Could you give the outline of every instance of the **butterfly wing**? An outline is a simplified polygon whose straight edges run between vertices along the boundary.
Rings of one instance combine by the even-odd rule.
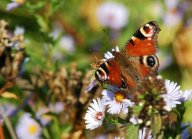
[[[111,58],[113,59],[110,59],[100,65],[100,67],[96,70],[95,74],[96,80],[100,82],[101,83],[106,83],[104,82],[111,84],[111,85],[115,85],[119,87],[121,87],[122,82],[121,80],[121,76],[120,65],[114,60],[116,59]]]
[[[123,49],[123,53],[126,55],[132,56],[136,56],[151,55],[156,53],[158,49],[157,42],[157,36],[160,30],[160,29],[158,25],[155,21],[150,21],[144,25],[134,33],[130,40],[126,43]]]

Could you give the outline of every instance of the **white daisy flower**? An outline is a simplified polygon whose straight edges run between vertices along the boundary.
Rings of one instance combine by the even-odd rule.
[[[163,98],[166,104],[167,105],[163,108],[166,109],[164,110],[171,111],[172,108],[176,107],[177,104],[181,104],[182,103],[178,100],[182,97],[181,96],[180,86],[176,85],[178,84],[170,81],[171,80],[166,80],[165,83],[166,93],[161,95]]]
[[[60,48],[65,50],[69,52],[73,52],[75,49],[75,43],[74,39],[70,36],[68,35],[64,35],[66,36],[61,37],[59,44]]]
[[[111,2],[107,2],[99,6],[96,12],[97,12],[97,17],[99,22],[104,26],[109,27],[113,29],[120,29],[126,25],[128,21],[128,13],[127,8],[123,5],[117,3]]]
[[[192,100],[192,90],[186,90],[182,92],[181,95],[182,95],[180,100],[182,101],[180,102],[186,102],[184,101]]]
[[[84,118],[85,120],[86,125],[86,129],[90,129],[91,130],[96,128],[100,126],[101,126],[102,123],[104,119],[105,115],[105,108],[104,101],[102,99],[98,98],[96,99],[98,100],[94,99],[93,98],[93,103],[89,104],[91,105],[89,106]]]
[[[23,3],[24,5],[25,0],[10,0],[13,2],[8,3],[6,7],[6,10],[9,11],[14,9],[22,5]]]
[[[138,139],[153,139],[151,132],[152,131],[148,129],[144,127],[144,128],[139,130]]]
[[[40,139],[41,132],[41,128],[39,124],[33,119],[32,119],[30,114],[29,113],[25,113],[20,119],[16,126],[16,133],[19,139]]]
[[[105,102],[105,105],[108,105],[108,112],[112,114],[118,114],[122,111],[124,113],[128,113],[128,107],[131,107],[135,104],[129,100],[127,95],[123,92],[118,89],[112,89],[112,91],[108,89],[107,90],[103,90],[102,92],[103,98]]]

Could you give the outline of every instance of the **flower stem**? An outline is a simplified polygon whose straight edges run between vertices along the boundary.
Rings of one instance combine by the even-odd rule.
[[[5,123],[10,134],[12,138],[13,139],[17,139],[17,137],[14,131],[11,123],[8,117],[5,115],[4,110],[1,103],[0,104],[0,113],[1,113]]]

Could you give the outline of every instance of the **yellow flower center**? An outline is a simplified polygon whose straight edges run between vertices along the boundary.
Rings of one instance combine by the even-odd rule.
[[[22,4],[26,1],[24,0],[15,0],[15,2],[19,4]]]
[[[121,103],[126,97],[125,93],[121,92],[115,92],[115,100],[119,103]]]
[[[36,133],[38,129],[39,128],[35,125],[30,125],[28,129],[30,135],[31,134],[32,135]]]

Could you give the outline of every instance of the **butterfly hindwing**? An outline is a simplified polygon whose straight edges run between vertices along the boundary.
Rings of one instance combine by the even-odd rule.
[[[119,64],[113,59],[109,59],[111,60],[108,60],[100,65],[100,67],[96,70],[95,75],[96,78],[99,82],[104,83],[106,82],[107,83],[118,86],[121,86],[122,82],[121,81],[121,73]]]

